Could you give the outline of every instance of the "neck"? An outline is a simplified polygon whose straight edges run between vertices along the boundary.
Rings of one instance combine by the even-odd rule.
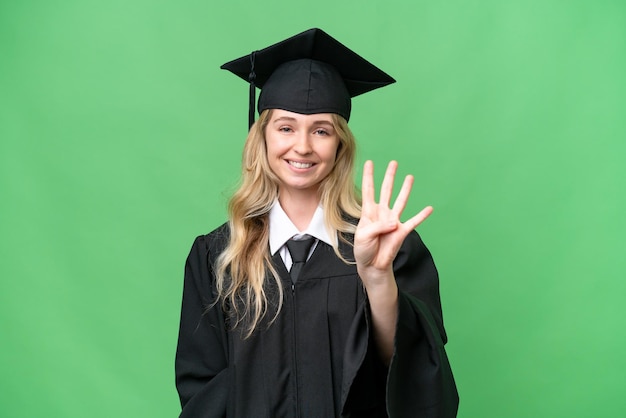
[[[281,192],[279,195],[279,201],[283,209],[289,218],[300,231],[304,231],[308,227],[320,201],[317,193],[305,193]]]

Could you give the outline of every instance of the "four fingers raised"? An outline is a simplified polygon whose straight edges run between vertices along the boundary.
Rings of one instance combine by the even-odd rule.
[[[393,214],[399,218],[406,207],[412,188],[415,178],[411,175],[406,176],[399,193],[394,203],[392,209],[390,206],[393,190],[394,182],[398,165],[397,161],[391,161],[388,165],[381,187],[379,201],[379,205],[385,208],[390,208]],[[373,162],[369,160],[364,163],[362,186],[362,190],[363,210],[366,215],[376,205],[375,200],[374,171]],[[433,208],[428,206],[404,223],[409,228],[414,229],[432,213]]]

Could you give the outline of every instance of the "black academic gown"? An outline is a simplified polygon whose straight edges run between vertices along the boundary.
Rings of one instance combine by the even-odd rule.
[[[390,365],[387,369],[379,359],[373,339],[367,298],[355,265],[347,265],[338,258],[331,247],[320,241],[301,273],[294,287],[278,253],[272,260],[282,282],[284,293],[283,308],[271,326],[272,311],[250,338],[244,340],[240,329],[227,326],[231,322],[219,304],[215,304],[214,263],[228,241],[228,227],[224,225],[207,235],[198,237],[194,243],[186,263],[180,330],[176,358],[176,382],[182,406],[181,418],[219,417],[238,418],[318,418],[335,417],[448,418],[457,416],[458,396],[444,347],[446,336],[443,326],[437,272],[429,252],[415,231],[406,239],[394,263],[394,270],[399,289],[399,317],[396,330],[394,354]],[[340,243],[341,253],[352,259],[352,246]],[[268,295],[277,295],[269,284]]]

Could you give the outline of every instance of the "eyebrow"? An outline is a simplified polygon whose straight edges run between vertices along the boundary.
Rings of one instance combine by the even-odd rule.
[[[297,119],[292,117],[287,116],[283,116],[274,120],[272,123],[285,122],[297,122]],[[316,120],[311,123],[311,124],[316,125],[324,124],[332,127],[333,125],[332,121],[326,120]]]

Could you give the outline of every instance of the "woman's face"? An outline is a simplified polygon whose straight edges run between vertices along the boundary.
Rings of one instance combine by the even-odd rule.
[[[316,193],[320,182],[330,173],[334,165],[339,143],[339,139],[333,126],[331,114],[318,114],[306,115],[275,109],[266,128],[265,137],[269,166],[280,181],[280,192],[307,192]]]

